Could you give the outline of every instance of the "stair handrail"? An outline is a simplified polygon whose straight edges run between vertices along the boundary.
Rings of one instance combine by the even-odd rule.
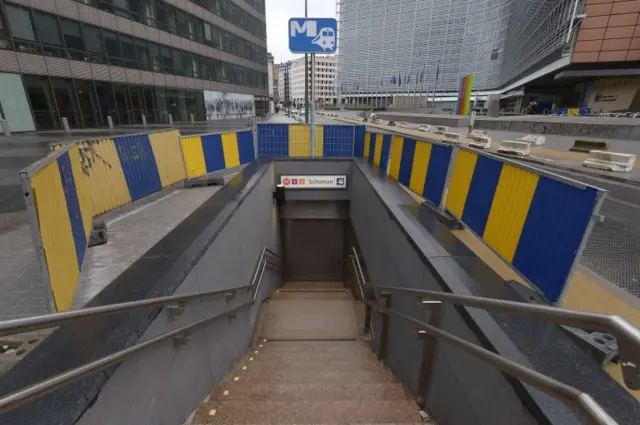
[[[86,308],[8,320],[0,322],[0,337],[4,337],[36,330],[45,329],[86,319],[114,315],[142,308],[184,304],[190,301],[211,297],[224,294],[230,297],[234,296],[236,292],[249,289],[255,286],[262,262],[266,261],[266,265],[276,267],[280,266],[281,257],[269,248],[263,247],[252,278],[251,284],[243,286],[212,291],[191,293],[187,294],[158,297]],[[278,262],[267,260],[267,255],[279,261]]]
[[[252,294],[249,300],[237,306],[188,325],[185,325],[145,341],[103,357],[16,391],[0,398],[0,414],[8,412],[29,402],[40,398],[58,389],[63,388],[83,378],[106,369],[149,347],[172,338],[189,335],[191,331],[223,317],[233,316],[238,312],[255,304],[267,265],[271,265],[279,268],[280,264],[269,261],[267,255],[280,259],[282,258],[270,249],[265,247],[261,252],[253,275],[251,284],[240,288],[253,288]],[[127,311],[137,308],[159,305],[170,305],[174,303],[173,297],[162,297],[146,301],[156,300],[149,304],[137,305],[126,310],[117,310],[117,312]],[[204,298],[209,296],[213,293],[202,293],[198,294],[190,294],[188,300]],[[86,316],[80,316],[80,319],[102,315],[117,314],[109,310]],[[164,304],[156,304],[163,298],[172,300]],[[213,291],[218,294],[231,291]],[[116,306],[127,303],[109,305]]]
[[[434,337],[462,350],[476,358],[483,361],[516,378],[568,404],[579,408],[586,416],[591,424],[604,425],[619,425],[590,395],[539,372],[521,365],[498,354],[458,337],[439,328],[389,308],[369,299],[364,299],[365,304],[383,314],[397,317],[418,327],[420,336],[428,335]],[[384,296],[388,296],[393,292],[426,297],[422,290],[416,290],[394,287],[379,286],[369,284],[365,285],[378,291]],[[448,302],[453,304],[468,305],[461,303],[472,300],[479,302],[469,306],[483,308],[481,301],[491,300],[480,297],[460,298],[455,294],[445,294],[453,297],[432,298],[428,305],[435,301]],[[427,291],[429,296],[444,294],[436,291]],[[499,307],[495,307],[494,311],[501,311]],[[354,246],[354,255],[358,256]],[[519,308],[511,304],[511,308]],[[511,310],[504,310],[505,314]]]
[[[555,324],[597,330],[612,334],[617,339],[620,361],[620,365],[625,383],[632,390],[640,390],[640,330],[621,316],[600,313],[586,312],[544,305],[525,303],[482,297],[427,290],[368,284],[363,280],[365,286],[380,291],[400,293],[427,299],[491,311],[543,320]],[[353,247],[354,254],[357,259],[357,250]],[[429,304],[425,300],[422,304]],[[361,269],[359,262],[357,266]]]

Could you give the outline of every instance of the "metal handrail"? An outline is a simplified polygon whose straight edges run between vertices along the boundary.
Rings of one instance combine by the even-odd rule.
[[[444,341],[499,369],[503,372],[520,380],[568,404],[578,407],[589,419],[591,424],[604,425],[619,425],[616,421],[588,394],[536,371],[523,366],[515,362],[440,329],[436,327],[391,309],[382,306],[376,302],[365,299],[365,303],[381,312],[400,318],[418,327],[429,335]]]
[[[632,324],[619,316],[573,310],[549,306],[517,302],[476,296],[456,294],[428,290],[372,285],[365,285],[380,291],[392,292],[476,308],[543,320],[554,324],[577,327],[606,332],[611,334],[617,339],[620,361],[620,365],[625,383],[632,390],[640,389],[640,335],[640,330]],[[357,251],[353,248],[354,253],[357,259]]]
[[[578,407],[589,419],[591,423],[601,425],[617,425],[616,421],[589,395],[577,389],[499,355],[453,335],[437,327],[381,305],[377,302],[365,299],[365,303],[380,312],[400,318],[416,326],[423,332],[438,339],[446,342],[499,369],[503,372],[520,380],[568,404]],[[426,291],[371,285],[365,285],[384,293],[390,294],[394,292],[425,297],[427,292],[431,299],[463,305],[460,301],[473,301],[478,302],[472,306],[483,308],[484,304],[482,302],[490,299],[478,297],[466,297],[460,300],[456,294],[448,294],[432,291]],[[512,303],[511,308],[518,309],[518,304],[529,305],[521,303]],[[354,253],[357,258],[357,251],[353,248]],[[512,312],[505,308],[504,312]],[[492,305],[498,311],[499,307]],[[440,295],[448,295],[441,298]]]
[[[239,287],[205,292],[159,297],[87,308],[10,320],[0,322],[0,338],[25,332],[49,328],[84,319],[114,315],[142,308],[179,304],[223,294],[232,294],[238,291],[252,288],[255,283],[259,269],[258,267],[253,275],[251,284]],[[280,256],[269,249],[264,247],[258,261],[259,266],[265,259],[265,255],[268,254],[280,260]],[[279,265],[266,259],[266,265],[278,266]]]
[[[83,378],[106,369],[111,366],[119,363],[144,349],[169,339],[184,335],[188,335],[191,331],[223,317],[231,316],[238,312],[255,304],[267,265],[280,266],[265,259],[267,253],[279,259],[280,256],[267,248],[263,248],[253,275],[251,284],[237,289],[250,288],[254,289],[249,301],[212,316],[178,328],[133,346],[104,357],[19,390],[0,398],[0,413],[5,413],[79,380]],[[160,300],[174,297],[164,297],[146,301],[151,301],[155,303],[144,306],[157,305],[169,305],[175,303],[174,299],[164,304],[157,304]],[[100,312],[78,317],[72,320],[111,314],[116,312]],[[213,293],[189,294],[192,299],[205,298]],[[214,291],[218,293],[229,292],[233,290]],[[131,303],[113,304],[112,306],[118,306]],[[128,309],[141,308],[142,306],[137,306]],[[128,310],[117,310],[120,312]]]

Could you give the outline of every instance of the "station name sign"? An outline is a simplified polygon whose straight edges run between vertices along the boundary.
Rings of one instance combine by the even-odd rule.
[[[347,175],[282,175],[280,178],[280,184],[284,186],[287,189],[346,189],[347,185]]]

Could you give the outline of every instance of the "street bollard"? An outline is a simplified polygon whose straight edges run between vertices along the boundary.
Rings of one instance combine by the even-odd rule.
[[[11,136],[11,133],[9,124],[7,120],[5,119],[0,119],[0,124],[2,128],[3,132],[4,135],[8,137]]]
[[[63,128],[67,134],[68,133],[70,132],[69,122],[68,124],[68,119],[65,117],[64,116],[61,120]]]
[[[171,114],[168,115],[169,121],[169,125],[173,125],[173,118]]]
[[[473,132],[474,127],[475,123],[476,115],[476,111],[471,111],[469,115],[469,126],[468,131],[469,133]]]
[[[109,129],[112,130],[114,129],[113,120],[111,116],[107,116],[107,120]]]
[[[145,128],[147,128],[147,120],[145,115],[143,115],[141,116],[142,120],[142,123]]]
[[[190,114],[190,120],[191,124],[194,124],[195,122],[194,114]]]

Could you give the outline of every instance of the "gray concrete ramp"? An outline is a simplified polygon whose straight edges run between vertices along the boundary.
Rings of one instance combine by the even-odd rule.
[[[268,306],[262,336],[270,340],[342,340],[355,339],[359,336],[351,293],[339,284],[328,282],[291,282],[273,294]]]

